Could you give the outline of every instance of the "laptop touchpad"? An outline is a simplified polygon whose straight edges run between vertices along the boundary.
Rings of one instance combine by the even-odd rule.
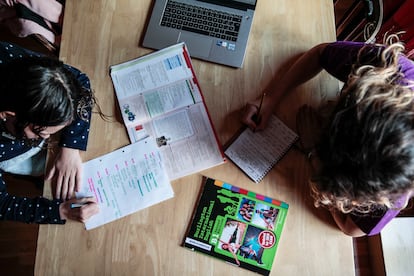
[[[208,57],[210,53],[212,43],[212,39],[211,38],[207,38],[201,37],[195,35],[184,33],[180,33],[179,37],[178,38],[178,42],[185,42],[188,48],[189,52],[191,56],[200,57]]]

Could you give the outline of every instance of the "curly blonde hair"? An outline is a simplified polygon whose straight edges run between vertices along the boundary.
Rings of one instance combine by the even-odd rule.
[[[398,60],[404,49],[403,44],[390,37],[388,45],[363,47],[358,54],[358,63],[354,65],[353,69],[342,91],[333,113],[317,148],[318,156],[321,162],[321,171],[310,180],[312,194],[315,201],[315,206],[323,206],[333,209],[337,209],[344,213],[355,211],[361,213],[367,213],[381,206],[391,208],[402,208],[395,204],[398,199],[414,189],[414,95],[412,82],[405,80],[403,75],[400,71]]]

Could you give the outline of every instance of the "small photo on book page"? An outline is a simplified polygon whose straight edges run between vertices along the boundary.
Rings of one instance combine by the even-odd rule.
[[[245,129],[230,145],[225,151],[225,155],[234,163],[256,183],[260,182],[264,177],[272,168],[286,153],[298,138],[298,135],[281,121],[280,119],[273,115],[270,119],[268,125],[264,130],[255,132],[248,128]]]

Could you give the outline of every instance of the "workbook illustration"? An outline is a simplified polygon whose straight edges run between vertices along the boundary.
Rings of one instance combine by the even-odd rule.
[[[210,255],[249,270],[265,275],[270,273],[280,240],[289,205],[285,203],[214,179],[203,177],[203,184],[199,199],[185,238],[183,244],[187,248]]]
[[[183,42],[143,56],[111,67],[111,75],[119,105],[130,140],[133,143],[149,136],[155,140],[163,157],[168,175],[171,180],[221,164],[225,162],[225,157],[213,126],[198,82],[195,74],[187,48]]]

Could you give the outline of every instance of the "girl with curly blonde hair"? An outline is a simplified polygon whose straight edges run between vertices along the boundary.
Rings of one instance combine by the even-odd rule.
[[[311,157],[314,173],[310,181],[312,194],[315,200],[315,207],[323,206],[328,208],[339,228],[345,233],[352,236],[375,235],[405,207],[414,190],[414,97],[413,93],[414,71],[414,63],[405,56],[403,44],[395,40],[395,36],[391,36],[385,45],[366,44],[358,42],[339,42],[320,44],[300,56],[281,79],[275,80],[266,91],[266,102],[262,104],[261,119],[257,124],[253,119],[257,112],[257,101],[247,105],[242,121],[253,129],[264,129],[269,117],[282,97],[298,85],[310,79],[324,69],[345,84],[330,114],[326,120],[311,107],[305,106],[299,110],[297,125],[304,151]]]

